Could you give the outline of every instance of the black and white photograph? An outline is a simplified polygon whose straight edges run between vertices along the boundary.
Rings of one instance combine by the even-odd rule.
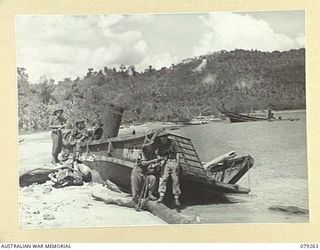
[[[306,114],[306,95],[305,10],[300,10],[236,12],[231,11],[194,13],[67,15],[16,15],[15,20],[19,142],[18,203],[20,229],[144,226],[160,226],[172,224],[289,223],[309,223],[309,213]]]

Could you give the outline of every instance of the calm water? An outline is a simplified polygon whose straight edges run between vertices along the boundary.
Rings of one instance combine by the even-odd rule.
[[[238,156],[247,155],[251,155],[255,160],[254,167],[250,170],[249,174],[245,175],[239,184],[245,187],[250,187],[252,191],[249,195],[234,195],[228,196],[230,202],[221,202],[217,204],[192,206],[183,210],[182,213],[189,214],[200,214],[201,221],[204,223],[223,223],[228,222],[232,223],[251,222],[263,223],[276,222],[308,222],[308,215],[292,215],[281,212],[268,210],[268,207],[274,205],[297,206],[303,208],[308,209],[308,182],[306,138],[306,116],[305,112],[299,112],[287,114],[281,114],[282,118],[289,117],[299,118],[299,121],[264,122],[232,123],[225,122],[219,123],[212,123],[204,125],[186,127],[179,131],[180,134],[188,136],[192,139],[202,161],[207,161],[233,150],[237,152]]]

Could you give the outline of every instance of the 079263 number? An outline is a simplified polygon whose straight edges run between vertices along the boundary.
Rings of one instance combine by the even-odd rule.
[[[318,244],[314,243],[310,244],[306,243],[302,243],[301,245],[300,243],[300,248],[305,249],[317,249],[319,247]]]

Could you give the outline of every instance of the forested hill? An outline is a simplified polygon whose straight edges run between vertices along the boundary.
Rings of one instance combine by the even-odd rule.
[[[110,69],[106,67],[102,69],[90,69],[81,76],[74,80],[67,78],[56,83],[54,79],[49,79],[44,76],[40,79],[38,84],[29,84],[27,69],[18,68],[19,117],[19,129],[32,130],[46,129],[51,112],[57,107],[64,107],[67,118],[72,122],[79,119],[95,119],[100,113],[105,103],[113,103],[125,107],[124,122],[142,121],[180,121],[190,119],[190,117],[198,115],[200,111],[206,108],[213,110],[220,107],[236,111],[245,111],[270,108],[275,110],[294,109],[305,109],[305,49],[281,52],[277,51],[269,52],[238,50],[228,52],[222,51],[194,58],[187,59],[178,64],[158,70],[153,69],[151,61],[149,68],[142,72],[136,72],[133,66],[121,65],[119,69]]]

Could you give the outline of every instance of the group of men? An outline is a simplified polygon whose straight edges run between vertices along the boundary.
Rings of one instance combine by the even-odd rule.
[[[58,109],[53,112],[53,116],[51,117],[49,127],[51,128],[52,146],[52,163],[55,164],[60,162],[58,157],[62,150],[63,136],[62,129],[66,127],[67,122],[63,115],[63,109]],[[77,160],[81,153],[81,149],[82,143],[88,136],[87,129],[86,131],[84,121],[79,121],[75,123],[75,127],[71,130],[67,141],[70,145],[74,146],[73,160]],[[70,152],[64,152],[62,158],[65,159]]]
[[[156,149],[156,158],[151,160],[146,160],[146,155],[143,146],[142,151],[137,160],[131,174],[131,182],[132,194],[134,203],[138,206],[140,200],[148,197],[151,200],[157,200],[158,203],[162,203],[167,189],[167,183],[170,175],[172,180],[172,192],[174,196],[174,203],[176,207],[180,207],[179,195],[180,197],[181,192],[179,180],[179,160],[180,156],[172,137],[162,137]],[[153,195],[156,193],[156,178],[155,174],[160,170],[160,177],[159,184],[158,188],[159,198],[157,198]]]
[[[167,189],[167,183],[170,175],[172,179],[172,190],[174,197],[175,206],[180,206],[179,197],[181,193],[179,179],[179,154],[172,137],[161,137],[160,140],[155,151],[156,155],[156,159],[147,160],[145,149],[145,147],[142,147],[142,151],[139,155],[131,174],[131,181],[132,195],[134,203],[137,204],[144,198],[148,198],[152,200],[157,200],[158,203],[162,203]],[[62,142],[63,138],[62,129],[66,127],[66,119],[62,116],[63,112],[63,109],[59,109],[54,111],[49,125],[51,129],[51,135],[53,144],[52,149],[52,163],[54,164],[59,163],[58,155],[62,152]],[[75,128],[72,130],[69,139],[75,142],[74,146],[75,156],[73,157],[73,161],[77,160],[81,152],[81,143],[88,135],[85,128],[84,121],[79,121],[75,123]],[[159,199],[154,196],[156,192],[156,179],[155,174],[159,172],[160,170],[160,177],[158,189]],[[151,144],[155,142],[152,141]]]

